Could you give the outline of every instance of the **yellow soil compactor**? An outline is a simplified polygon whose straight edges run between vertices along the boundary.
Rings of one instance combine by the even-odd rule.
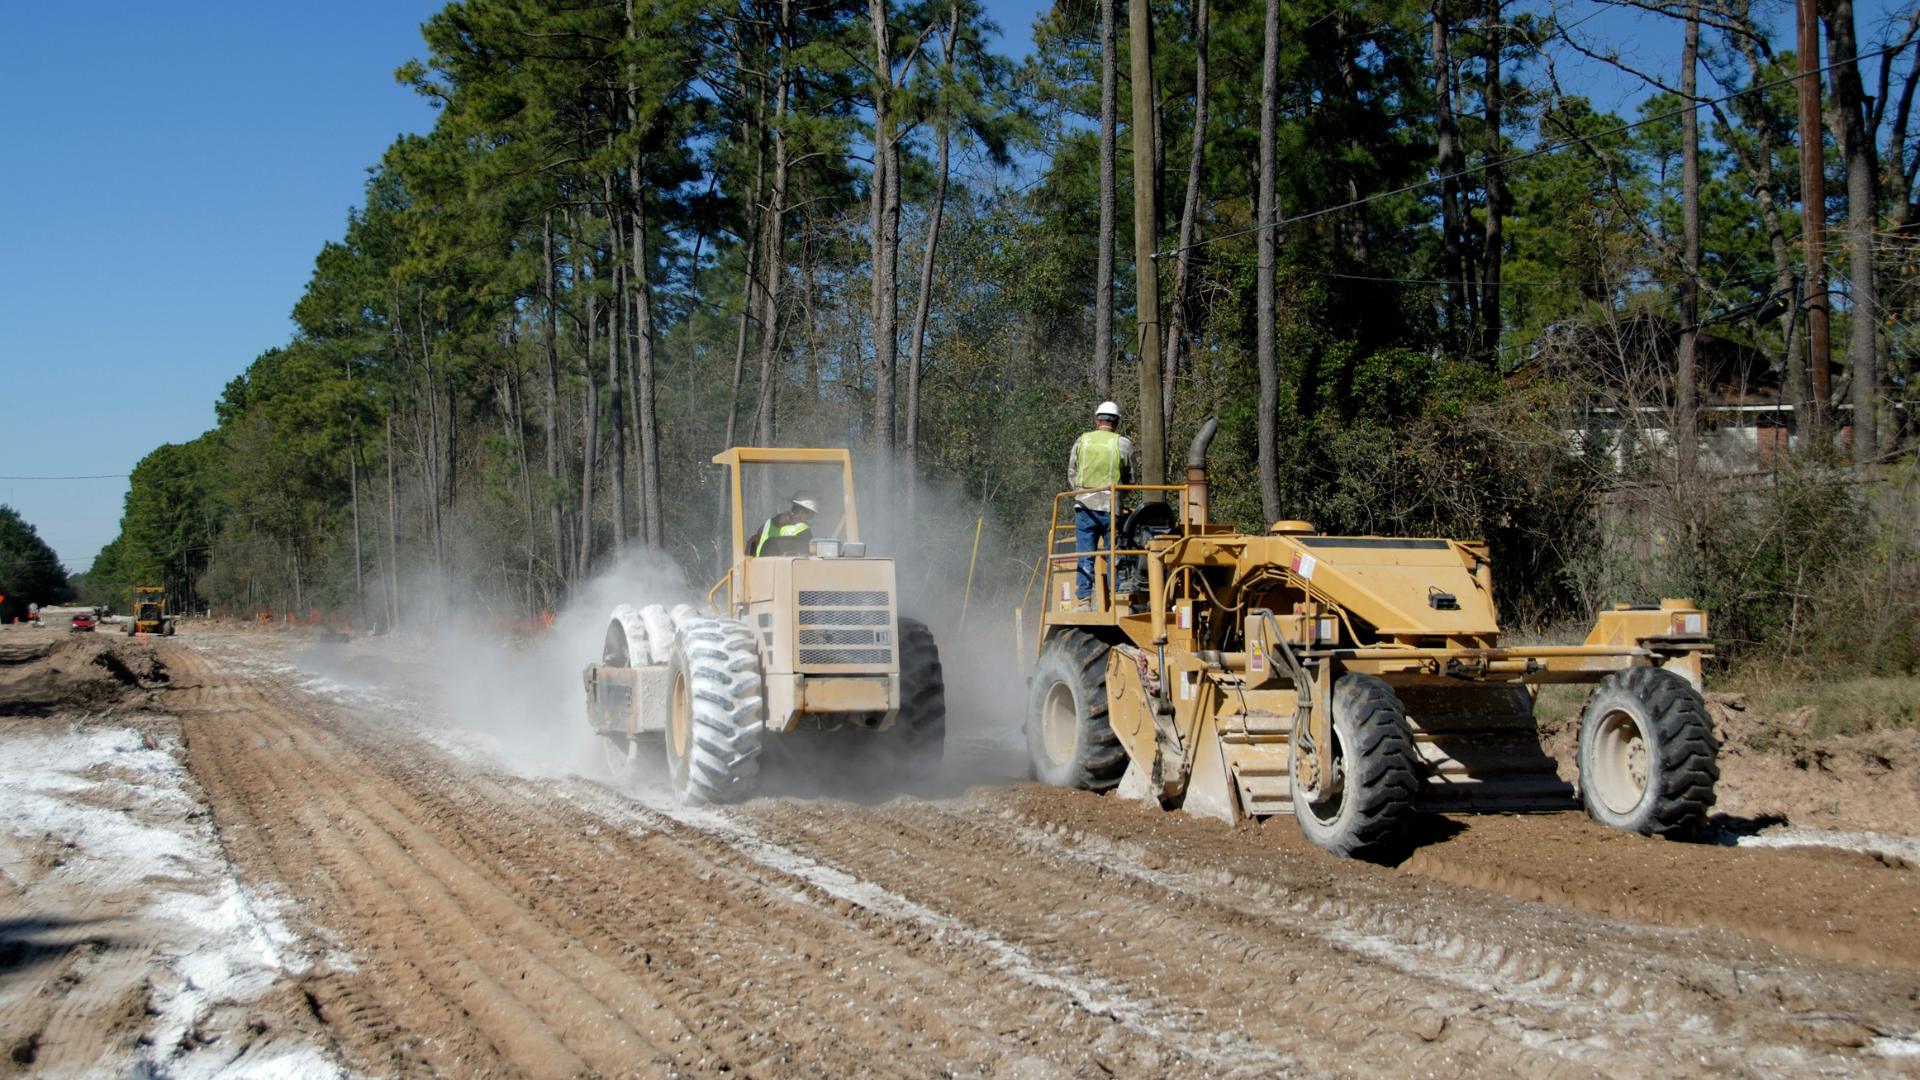
[[[1185,485],[1114,487],[1112,506],[1134,493],[1141,506],[1113,517],[1090,603],[1076,601],[1071,491],[1057,495],[1044,576],[1047,598],[1035,634],[1023,607],[1020,629],[1036,638],[1025,731],[1034,777],[1055,785],[1121,793],[1229,821],[1291,813],[1311,841],[1342,856],[1372,857],[1403,846],[1414,814],[1422,810],[1570,808],[1577,795],[1542,748],[1533,716],[1534,688],[1546,683],[1595,683],[1580,719],[1577,799],[1600,823],[1649,835],[1679,836],[1701,828],[1714,801],[1718,753],[1700,691],[1708,616],[1688,600],[1604,610],[1582,645],[1503,646],[1485,544],[1451,539],[1320,535],[1306,522],[1282,521],[1255,535],[1209,521],[1205,453],[1216,426],[1210,419],[1193,442]]]
[[[631,776],[648,746],[664,746],[668,782],[677,798],[690,803],[733,802],[751,796],[761,778],[763,751],[784,742],[807,745],[809,766],[827,768],[854,762],[908,778],[939,765],[946,727],[943,673],[933,636],[924,624],[899,617],[894,562],[869,555],[860,535],[850,457],[845,449],[732,448],[712,459],[729,470],[731,564],[708,594],[706,612],[687,605],[620,605],[611,614],[600,661],[583,672],[589,721],[602,740],[610,768],[619,779]],[[760,520],[788,507],[801,491],[814,507],[813,527],[782,554],[762,554]]]

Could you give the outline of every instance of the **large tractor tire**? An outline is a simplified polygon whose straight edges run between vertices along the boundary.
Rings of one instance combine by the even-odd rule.
[[[1592,693],[1583,713],[1578,746],[1579,783],[1582,800],[1591,818],[1612,827],[1649,836],[1684,837],[1705,827],[1718,779],[1717,748],[1703,699],[1690,683],[1675,673],[1652,667],[1636,667],[1606,676]]]
[[[1111,730],[1105,682],[1109,645],[1082,631],[1065,631],[1049,639],[1043,648],[1030,681],[1026,731],[1032,774],[1036,780],[1057,786],[1096,791],[1108,791],[1120,783],[1128,758],[1118,736]]]
[[[1332,693],[1333,777],[1311,796],[1298,778],[1304,744],[1295,743],[1292,801],[1301,831],[1312,843],[1347,858],[1370,858],[1388,852],[1400,842],[1413,815],[1419,784],[1418,760],[1405,709],[1389,685],[1375,676],[1351,673],[1340,677]]]
[[[765,727],[764,685],[753,633],[746,625],[729,619],[694,619],[681,626],[669,665],[671,686],[666,736],[666,752],[671,790],[680,801],[695,804],[738,802],[752,796],[758,784]]]
[[[899,651],[901,675],[901,707],[894,724],[884,734],[893,756],[910,777],[922,778],[937,771],[943,757],[946,728],[946,712],[943,671],[936,642],[928,626],[916,620],[900,619],[899,624]]]

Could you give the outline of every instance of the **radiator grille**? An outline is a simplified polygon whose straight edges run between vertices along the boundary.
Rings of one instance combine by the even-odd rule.
[[[844,630],[800,629],[798,644],[804,645],[889,645],[891,636],[890,632],[883,630]]]
[[[826,609],[822,610],[806,610],[801,613],[801,620],[808,626],[885,627],[890,623],[888,610],[864,610]]]
[[[803,607],[830,607],[843,608],[866,607],[886,607],[889,603],[889,594],[885,591],[837,590],[800,590],[798,603]]]
[[[802,667],[859,665],[869,667],[890,666],[894,659],[889,590],[803,589],[798,592],[797,665]]]
[[[886,664],[891,661],[892,651],[887,648],[801,648],[798,652],[800,665]]]

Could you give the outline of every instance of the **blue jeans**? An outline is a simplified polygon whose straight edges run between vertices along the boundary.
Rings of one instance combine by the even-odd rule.
[[[1076,502],[1075,507],[1075,522],[1076,552],[1089,552],[1106,550],[1111,513],[1092,510]],[[1092,592],[1094,559],[1089,556],[1078,560],[1077,597],[1081,600],[1090,600]]]

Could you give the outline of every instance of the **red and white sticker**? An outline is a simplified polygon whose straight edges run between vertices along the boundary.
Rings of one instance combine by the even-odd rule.
[[[1291,563],[1291,568],[1294,573],[1304,580],[1311,580],[1317,563],[1313,556],[1306,554],[1294,554]]]
[[[1248,668],[1250,672],[1264,672],[1266,668],[1266,663],[1261,640],[1254,639],[1249,641],[1249,651]]]

